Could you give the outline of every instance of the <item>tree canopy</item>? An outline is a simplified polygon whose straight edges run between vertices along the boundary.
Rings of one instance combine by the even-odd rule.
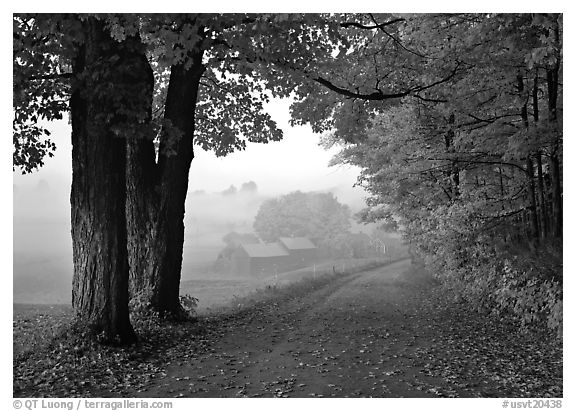
[[[514,310],[524,323],[535,322],[545,314],[537,315],[531,309],[538,304],[550,319],[549,325],[558,330],[558,314],[561,307],[561,269],[557,255],[562,233],[562,19],[560,15],[499,14],[471,15],[415,15],[395,23],[398,30],[374,36],[382,42],[396,45],[395,66],[384,65],[375,58],[362,60],[366,66],[362,72],[341,81],[341,97],[318,89],[294,105],[294,114],[299,122],[315,124],[317,128],[329,132],[322,138],[326,146],[340,145],[343,149],[332,162],[356,165],[362,169],[358,183],[371,193],[367,208],[359,215],[366,221],[379,221],[391,226],[397,226],[434,271],[458,291],[479,305],[505,311],[515,304]],[[413,91],[392,102],[377,100],[378,91],[370,93],[365,83],[380,91],[392,73],[382,72],[383,67],[393,67],[394,75],[406,74],[404,87]],[[317,118],[310,116],[311,106],[326,103],[330,110]],[[524,265],[534,252],[541,258],[538,268]],[[538,292],[528,293],[522,288],[531,283]],[[542,262],[551,259],[557,264],[555,269]],[[409,84],[435,84],[424,89]]]
[[[350,211],[348,207],[340,203],[332,193],[320,193],[312,192],[306,193],[297,191],[263,202],[260,207],[254,221],[254,229],[261,239],[267,242],[274,242],[280,237],[308,237],[320,246],[326,246],[339,235],[349,232],[350,226]]]
[[[71,200],[74,273],[72,302],[78,316],[96,333],[104,332],[106,341],[132,342],[134,337],[128,324],[127,279],[129,275],[131,295],[144,295],[155,310],[177,316],[181,313],[179,289],[184,233],[184,209],[190,166],[196,145],[222,156],[245,147],[247,141],[263,143],[279,139],[283,136],[262,106],[271,97],[287,97],[299,86],[303,68],[320,64],[330,57],[339,36],[336,23],[328,16],[313,14],[117,14],[95,15],[71,14],[20,14],[13,17],[14,50],[13,54],[14,88],[14,168],[28,173],[41,166],[46,155],[50,156],[55,147],[41,121],[60,118],[69,110],[72,127],[72,149],[73,172]]]

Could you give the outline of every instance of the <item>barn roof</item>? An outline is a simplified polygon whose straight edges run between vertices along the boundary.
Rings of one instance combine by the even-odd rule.
[[[268,257],[287,256],[290,254],[278,243],[272,243],[270,244],[241,244],[240,247],[242,247],[250,257]]]
[[[285,246],[289,250],[317,249],[317,248],[308,238],[304,237],[280,237],[279,242]]]

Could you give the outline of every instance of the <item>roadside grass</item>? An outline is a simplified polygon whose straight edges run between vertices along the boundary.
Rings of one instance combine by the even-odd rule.
[[[290,272],[268,277],[262,280],[262,286],[243,296],[234,296],[228,304],[214,307],[207,313],[206,317],[230,315],[262,305],[273,301],[277,302],[291,299],[314,291],[339,278],[379,267],[391,263],[388,259],[367,258],[363,259],[344,259],[327,262],[317,265],[315,269],[308,267]]]
[[[197,321],[178,323],[134,319],[133,324],[140,341],[132,347],[114,347],[100,345],[84,337],[72,324],[73,316],[71,307],[66,305],[41,306],[14,304],[13,342],[14,346],[13,367],[13,396],[18,397],[53,397],[116,396],[142,389],[151,379],[163,375],[165,367],[172,362],[184,362],[194,357],[196,352],[207,349],[210,339],[223,333],[221,324],[244,312],[312,292],[339,277],[375,268],[388,262],[383,260],[369,259],[355,262],[349,261],[338,270],[334,264],[315,270],[299,270],[292,279],[287,272],[282,279],[272,278],[244,296],[230,295],[228,302],[198,316]]]
[[[263,284],[255,278],[237,278],[214,277],[210,278],[185,280],[181,282],[180,289],[181,295],[190,295],[198,299],[198,304],[195,311],[200,315],[210,312],[213,307],[221,306],[229,304],[234,298],[244,296],[252,292]]]
[[[240,301],[246,298],[251,299],[258,298],[254,295],[269,292],[270,288],[277,287],[283,287],[303,280],[307,281],[322,277],[361,271],[388,263],[390,259],[376,258],[364,258],[360,259],[340,259],[323,262],[314,266],[260,278],[250,277],[241,277],[207,276],[201,279],[191,279],[182,281],[180,291],[182,295],[187,294],[198,298],[197,314],[206,315],[216,313],[227,307],[232,309],[236,307]],[[302,291],[306,290],[306,285],[302,286]]]

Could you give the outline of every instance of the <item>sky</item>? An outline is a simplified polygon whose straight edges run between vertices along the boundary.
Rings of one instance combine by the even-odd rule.
[[[198,150],[191,171],[210,178],[209,185],[215,188],[235,180],[237,185],[247,179],[256,180],[260,192],[268,194],[276,194],[301,189],[307,191],[325,189],[332,186],[345,185],[350,187],[354,184],[358,171],[352,168],[336,167],[329,168],[327,165],[335,150],[328,152],[318,146],[319,135],[312,133],[309,127],[298,126],[293,128],[288,125],[289,114],[287,101],[277,101],[268,106],[268,111],[284,132],[284,137],[283,141],[264,144],[250,143],[245,151],[233,153],[225,158],[217,158],[211,153]],[[204,182],[191,180],[191,186],[201,186]]]

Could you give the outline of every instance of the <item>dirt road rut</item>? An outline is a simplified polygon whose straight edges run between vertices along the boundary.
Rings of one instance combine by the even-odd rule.
[[[271,304],[266,311],[247,312],[244,318],[223,332],[221,338],[213,342],[205,352],[198,353],[188,363],[179,363],[167,368],[167,375],[137,395],[149,397],[176,396],[191,397],[320,397],[343,396],[410,397],[435,396],[434,392],[422,388],[438,382],[421,374],[421,362],[412,357],[415,348],[428,342],[425,325],[418,321],[418,299],[429,283],[426,279],[410,277],[410,262],[406,260],[394,264],[340,278],[313,292],[284,302]]]

